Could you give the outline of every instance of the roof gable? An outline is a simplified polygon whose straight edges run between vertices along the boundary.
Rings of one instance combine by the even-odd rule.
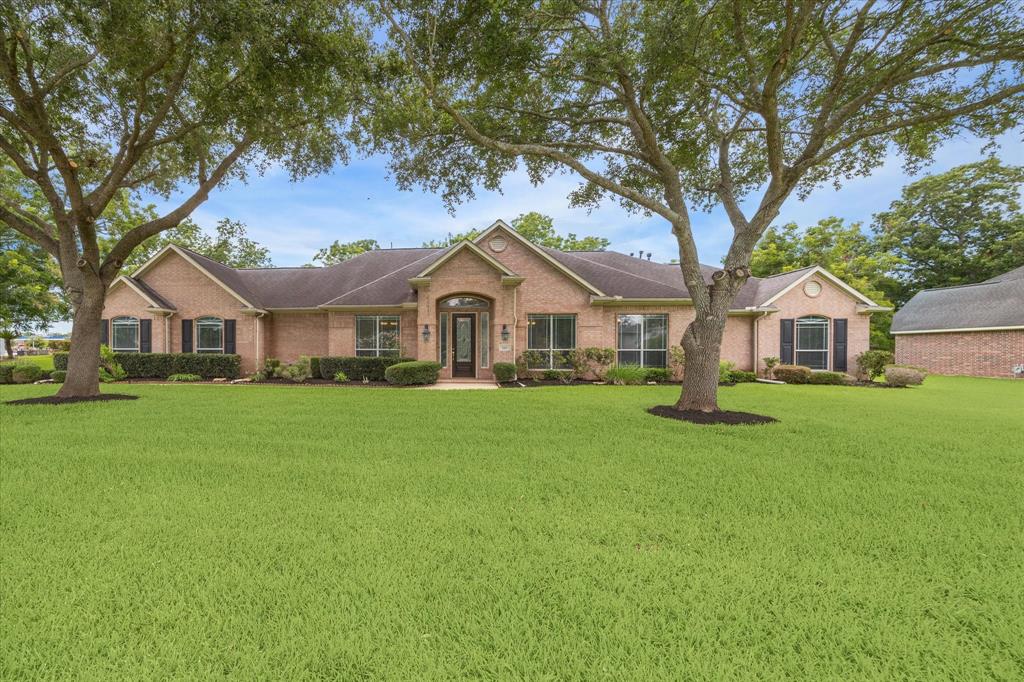
[[[499,219],[473,240],[474,246],[493,236],[496,231],[500,230],[521,244],[559,272],[567,276],[592,294],[598,296],[605,296],[604,292],[573,269],[552,256],[546,249],[535,244],[524,237],[506,223]]]
[[[416,278],[428,277],[455,256],[463,251],[467,251],[475,255],[506,277],[516,277],[515,273],[510,270],[503,264],[488,254],[472,241],[464,240],[449,248],[445,253],[435,260],[416,276]]]
[[[248,308],[256,308],[260,307],[252,302],[255,298],[241,280],[237,270],[189,250],[174,244],[168,244],[159,251],[132,274],[131,279],[137,279],[159,262],[172,253],[177,254]]]

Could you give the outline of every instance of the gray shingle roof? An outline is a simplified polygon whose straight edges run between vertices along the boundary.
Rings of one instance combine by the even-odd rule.
[[[170,310],[176,310],[175,306],[159,295],[155,290],[142,280],[126,276],[125,279],[129,280],[135,285],[145,292],[158,306]]]
[[[919,292],[894,315],[891,330],[897,332],[1024,326],[1024,266],[978,284],[924,290]]]
[[[291,308],[313,308],[325,305],[397,305],[416,301],[416,292],[407,282],[453,247],[383,249],[366,252],[340,264],[326,267],[234,269],[187,249],[182,249],[198,263],[253,306],[270,309]],[[679,265],[652,262],[614,251],[565,252],[541,247],[548,255],[608,296],[649,299],[690,299]],[[739,309],[755,306],[768,299],[804,275],[810,268],[802,269],[765,278],[750,277],[738,295],[732,307]],[[708,283],[717,266],[701,265],[704,278]]]

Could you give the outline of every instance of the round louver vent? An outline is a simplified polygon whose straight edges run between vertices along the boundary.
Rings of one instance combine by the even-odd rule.
[[[492,251],[497,252],[501,252],[505,250],[507,246],[507,242],[505,238],[501,236],[497,236],[489,241],[489,246]]]
[[[807,296],[812,297],[816,297],[822,292],[822,287],[820,283],[812,280],[805,283],[804,288],[804,292]]]

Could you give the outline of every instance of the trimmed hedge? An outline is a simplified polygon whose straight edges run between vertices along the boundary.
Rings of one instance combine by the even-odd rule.
[[[333,379],[337,372],[342,371],[353,381],[362,381],[364,378],[369,381],[386,381],[385,372],[388,367],[397,364],[415,361],[411,358],[395,357],[328,357],[319,357],[320,376],[325,379]]]
[[[238,378],[240,371],[240,356],[236,354],[178,353],[113,353],[114,360],[125,370],[128,378],[165,378],[172,374],[197,374],[205,378]],[[53,357],[55,370],[67,371],[68,353],[55,353]]]
[[[807,383],[812,373],[811,369],[805,366],[793,365],[779,365],[774,368],[773,373],[774,378],[789,384],[803,384]]]
[[[671,371],[667,368],[645,368],[645,382],[665,383],[671,381]]]
[[[0,364],[0,384],[8,384],[12,382],[11,376],[13,371],[14,365],[12,364]]]
[[[437,382],[441,367],[438,362],[430,361],[409,361],[391,365],[385,371],[385,377],[388,383],[400,385],[411,385],[432,384]]]
[[[493,369],[495,377],[499,382],[508,382],[514,380],[517,375],[517,370],[514,363],[502,362],[498,362],[493,364]]]
[[[25,364],[15,364],[12,368],[11,377],[11,381],[16,384],[28,384],[42,379],[42,369],[35,364]]]
[[[311,378],[322,378],[320,367],[320,358],[316,356],[309,357],[310,373]]]
[[[755,382],[757,378],[757,374],[753,371],[737,370],[732,370],[729,375],[731,382],[736,383],[748,383]]]
[[[915,368],[900,366],[890,365],[885,367],[884,372],[885,380],[887,384],[900,387],[921,385],[926,377],[925,373]]]
[[[825,371],[812,372],[806,383],[818,385],[843,385],[847,383],[848,379],[847,375],[839,372]]]
[[[66,371],[62,370],[53,370],[51,373],[50,379],[55,383],[61,384],[64,383],[66,376]]]

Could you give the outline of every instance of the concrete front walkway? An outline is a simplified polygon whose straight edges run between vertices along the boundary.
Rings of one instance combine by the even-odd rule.
[[[488,390],[501,388],[494,381],[488,380],[441,380],[436,384],[420,387],[426,390],[470,390],[475,389]]]

